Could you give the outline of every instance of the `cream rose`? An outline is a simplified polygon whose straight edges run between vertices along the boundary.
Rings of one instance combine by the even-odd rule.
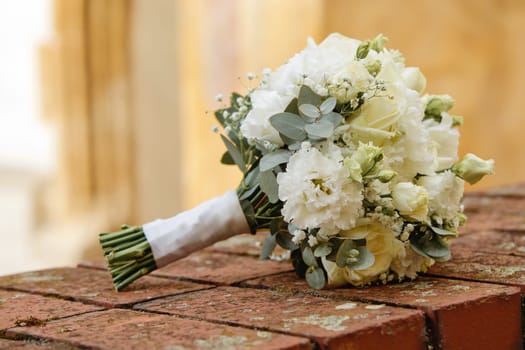
[[[409,182],[402,182],[395,185],[392,190],[392,203],[402,216],[407,216],[416,220],[425,222],[427,220],[429,197],[427,191],[422,187]]]
[[[365,219],[356,227],[350,230],[340,232],[341,236],[352,239],[366,239],[366,247],[374,256],[375,260],[373,265],[366,269],[362,270],[354,270],[348,267],[340,268],[333,262],[323,259],[323,264],[328,276],[328,285],[334,287],[341,286],[349,283],[355,286],[361,286],[379,279],[382,273],[388,272],[392,259],[398,255],[403,246],[401,242],[395,238],[393,231],[377,222]]]

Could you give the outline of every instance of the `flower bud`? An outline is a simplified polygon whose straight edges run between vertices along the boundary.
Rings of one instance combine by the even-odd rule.
[[[452,108],[454,104],[454,101],[452,97],[448,95],[428,95],[424,97],[426,101],[425,115],[433,117],[437,117],[441,116],[441,112],[446,112]]]
[[[370,143],[368,144],[360,143],[357,150],[352,154],[351,159],[357,162],[360,166],[362,175],[365,176],[370,173],[375,166],[377,162],[381,160],[383,156],[381,148],[374,145]]]
[[[398,210],[401,215],[408,216],[420,221],[426,221],[428,212],[428,202],[429,200],[427,191],[422,187],[409,182],[402,182],[395,185],[392,190],[392,198],[394,207]]]
[[[490,174],[494,174],[494,160],[490,159],[488,160],[484,160],[471,153],[467,153],[461,161],[453,165],[452,170],[456,175],[471,184],[474,184],[481,180],[485,175]]]
[[[395,171],[387,169],[386,169],[379,171],[379,173],[377,175],[377,179],[383,183],[389,182],[393,178],[398,174]]]
[[[418,67],[408,67],[404,69],[402,75],[403,79],[407,87],[418,92],[420,94],[425,90],[426,86],[426,79]]]

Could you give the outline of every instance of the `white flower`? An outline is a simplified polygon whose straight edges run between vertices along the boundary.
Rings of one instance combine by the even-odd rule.
[[[420,94],[425,91],[426,85],[426,79],[418,67],[408,67],[404,69],[402,75],[403,79],[407,87],[414,90]]]
[[[469,152],[460,162],[454,165],[452,169],[454,173],[462,178],[471,184],[474,184],[481,180],[485,175],[490,174],[494,174],[494,160],[484,160]]]
[[[399,281],[406,277],[412,279],[416,277],[418,272],[425,271],[429,267],[434,264],[434,260],[420,255],[414,252],[409,243],[407,242],[403,244],[403,248],[398,251],[398,255],[392,260],[390,268],[393,272],[397,274]]]
[[[450,168],[457,159],[457,155],[459,143],[459,131],[453,127],[453,118],[447,112],[442,112],[441,115],[442,118],[440,123],[437,123],[433,118],[423,121],[435,146],[437,158],[437,170]]]
[[[284,145],[277,130],[271,125],[269,120],[272,115],[283,112],[286,107],[292,98],[281,95],[276,91],[262,90],[256,90],[251,95],[252,108],[242,123],[241,127],[241,131],[244,136],[249,139],[255,139],[261,141],[267,141],[280,146]]]
[[[310,235],[308,238],[308,243],[310,247],[313,247],[317,245],[318,244],[318,240],[317,239],[314,235]]]
[[[463,193],[464,181],[456,176],[452,171],[446,171],[445,172],[430,176],[422,176],[418,181],[418,185],[423,186],[427,191],[429,198],[429,210],[430,216],[436,215],[441,217],[442,219],[453,220],[461,210],[461,200]]]
[[[279,188],[279,199],[284,202],[282,213],[285,220],[302,229],[312,228],[349,229],[355,225],[355,220],[361,215],[363,195],[363,185],[349,178],[349,171],[342,164],[343,159],[339,147],[329,143],[324,143],[323,153],[305,141],[301,149],[292,156],[288,162],[286,172],[279,173],[277,177]]]
[[[368,268],[363,270],[352,270],[350,267],[340,268],[334,263],[325,259],[322,260],[328,276],[328,284],[331,286],[341,286],[349,283],[355,286],[360,286],[378,280],[380,275],[388,271],[392,261],[398,254],[403,245],[400,241],[396,239],[392,230],[374,221],[363,220],[360,225],[348,231],[341,232],[342,236],[353,239],[366,239],[366,248],[375,256],[374,264]]]
[[[402,182],[395,185],[392,190],[392,200],[394,207],[398,210],[400,214],[417,220],[423,222],[427,222],[428,208],[428,204],[429,200],[427,192],[423,187],[415,185],[409,182]]]
[[[306,233],[302,230],[296,230],[292,232],[292,241],[297,245],[299,245],[306,237]]]

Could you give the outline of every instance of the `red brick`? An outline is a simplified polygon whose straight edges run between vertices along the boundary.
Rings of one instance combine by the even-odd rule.
[[[74,350],[80,348],[67,344],[54,342],[52,343],[48,342],[44,342],[36,340],[29,340],[25,341],[21,340],[17,341],[14,340],[0,339],[0,350],[51,350]]]
[[[316,291],[308,287],[304,279],[299,278],[293,273],[285,273],[244,282],[245,286],[270,288],[326,297],[338,300],[346,300],[365,301],[416,308],[424,312],[428,317],[433,337],[433,344],[435,348],[447,348],[476,349],[485,348],[518,349],[521,342],[521,315],[520,311],[521,301],[519,288],[474,282],[421,277],[414,281],[397,284],[393,284],[361,288],[348,288],[332,289]],[[469,339],[468,344],[464,342],[465,337]]]
[[[465,249],[455,249],[450,261],[437,264],[431,267],[427,273],[434,276],[458,278],[468,280],[496,283],[516,286],[521,288],[523,294],[525,291],[525,257],[477,252]]]
[[[53,269],[23,273],[4,277],[0,277],[0,287],[34,293],[58,296],[95,304],[107,307],[117,307],[131,304],[162,296],[186,292],[210,287],[210,286],[187,282],[158,278],[147,276],[140,279],[129,286],[125,290],[118,293],[114,290],[110,275],[105,271],[81,268],[59,268]]]
[[[474,234],[463,236],[460,235],[459,237],[451,241],[452,255],[456,249],[466,249],[474,251],[496,254],[512,255],[525,257],[525,232],[517,231],[504,232],[490,230],[486,231],[481,231]]]
[[[525,197],[514,198],[508,197],[469,196],[464,198],[465,213],[468,218],[466,225],[461,231],[465,234],[486,230],[513,231],[521,231],[525,232],[525,204]]]
[[[423,314],[417,311],[381,305],[357,303],[351,308],[340,307],[341,304],[329,299],[307,295],[295,295],[278,291],[260,290],[249,288],[220,287],[214,289],[158,299],[144,304],[135,305],[136,309],[154,311],[240,325],[313,338],[322,349],[369,349],[373,348],[406,349],[423,349],[426,343]],[[397,340],[395,345],[391,341],[394,336]]]
[[[53,298],[44,297],[39,295],[34,295],[20,292],[0,290],[0,331],[17,325],[17,323],[38,323],[53,319],[75,315],[92,311],[101,310],[100,307],[93,306],[75,302]]]
[[[171,316],[138,312],[136,311],[115,309],[106,311],[97,312],[47,323],[44,327],[20,327],[9,330],[7,335],[14,336],[19,336],[23,335],[68,342],[74,345],[86,347],[95,347],[99,349],[123,349],[127,350],[136,349],[231,349],[235,348],[244,349],[310,349],[310,343],[307,339],[279,334],[193,320],[183,319]]]
[[[293,270],[292,264],[288,261],[284,262],[280,262],[267,260],[261,261],[255,257],[234,255],[229,255],[220,253],[204,252],[198,252],[158,270],[154,271],[151,275],[174,278],[182,278],[211,283],[225,285],[237,283],[247,279]]]
[[[482,192],[471,192],[472,195],[492,196],[496,196],[519,197],[525,197],[525,182],[511,185],[507,185],[499,187]]]

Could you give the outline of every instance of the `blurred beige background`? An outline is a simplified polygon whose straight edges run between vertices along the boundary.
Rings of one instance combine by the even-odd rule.
[[[13,55],[10,62],[0,62],[0,103],[13,103],[12,114],[0,106],[0,131],[4,135],[0,157],[0,244],[8,253],[0,256],[0,274],[55,265],[73,264],[80,259],[100,255],[96,244],[97,232],[115,229],[122,223],[138,224],[160,217],[170,216],[237,185],[241,173],[218,162],[224,149],[218,136],[210,131],[214,123],[212,111],[220,106],[212,99],[217,93],[244,92],[249,84],[244,74],[278,66],[304,47],[309,35],[319,42],[328,34],[336,31],[362,40],[383,33],[391,39],[387,46],[398,49],[405,55],[407,65],[419,66],[428,79],[427,91],[431,93],[449,93],[456,99],[455,114],[464,115],[465,123],[461,130],[461,156],[468,151],[496,160],[496,175],[485,179],[473,189],[481,189],[525,180],[525,136],[525,39],[525,3],[521,0],[446,0],[438,2],[427,0],[372,1],[330,0],[42,0],[37,7],[32,0],[0,3],[0,33],[3,39],[2,56],[23,48],[20,55],[27,58],[27,62]],[[33,73],[18,87],[11,82],[27,72]],[[14,90],[21,102],[15,105],[11,96]],[[26,103],[33,109],[18,108]]]

